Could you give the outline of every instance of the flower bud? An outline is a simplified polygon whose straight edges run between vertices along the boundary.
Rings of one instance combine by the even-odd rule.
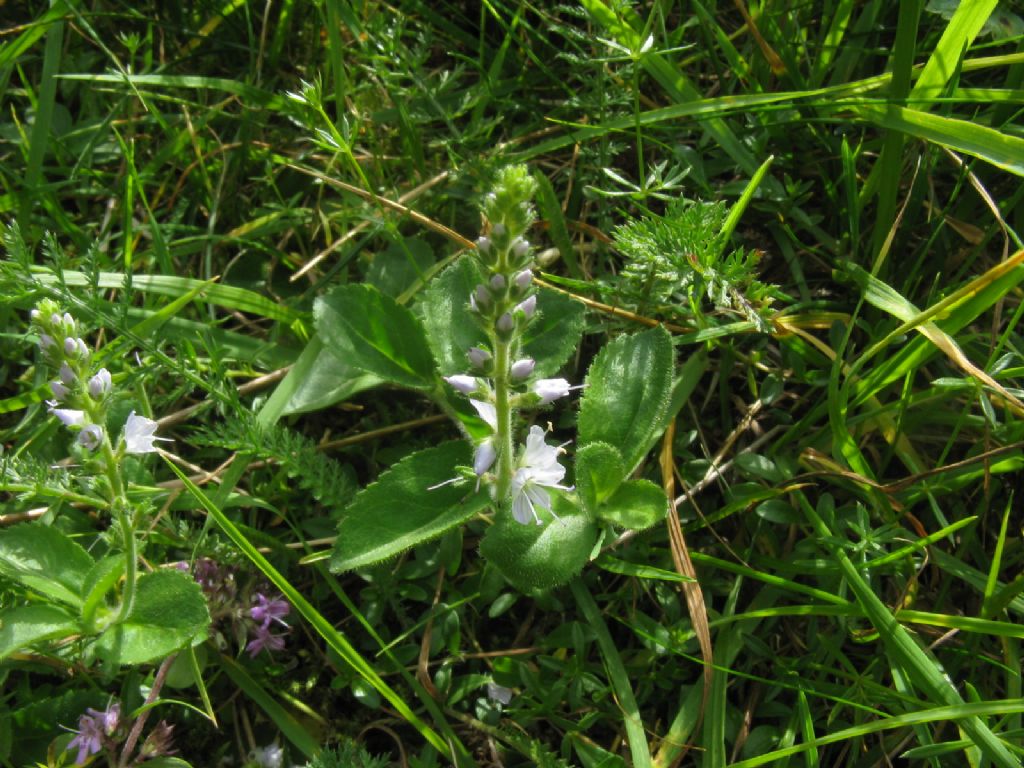
[[[62,383],[67,387],[73,387],[77,383],[78,379],[75,373],[68,363],[65,361],[61,363],[59,375]]]
[[[499,333],[505,335],[509,334],[515,329],[515,323],[511,314],[507,312],[500,316],[496,323],[496,328]]]
[[[488,309],[492,303],[492,297],[486,286],[480,284],[475,289],[471,299],[471,303],[477,312],[482,312]]]
[[[86,344],[80,337],[75,340],[78,357],[82,360],[87,360],[90,354],[90,350]]]
[[[515,275],[513,279],[516,287],[521,290],[526,290],[531,285],[533,277],[531,270],[525,269]]]
[[[70,390],[60,381],[53,381],[49,384],[54,397],[58,401],[63,401],[69,396]]]
[[[512,379],[517,381],[521,381],[529,377],[532,373],[536,364],[535,360],[531,358],[524,358],[514,362],[511,366],[509,372]]]
[[[521,237],[516,239],[511,248],[514,255],[521,259],[528,253],[530,247],[528,241]]]
[[[536,295],[531,295],[516,306],[514,310],[516,312],[522,312],[526,319],[531,319],[535,313],[537,301]]]
[[[63,318],[63,324],[67,335],[75,335],[76,331],[76,323],[73,317],[68,313],[64,313]]]
[[[36,307],[30,311],[30,320],[35,321],[33,322],[38,322],[41,316],[41,312]]]
[[[39,338],[39,346],[41,351],[45,354],[56,348],[57,343],[49,334],[41,334]]]
[[[50,317],[50,327],[56,329],[60,329],[62,324],[62,320],[61,316],[57,313],[52,313]]]
[[[101,445],[103,438],[103,429],[99,425],[91,424],[82,429],[78,436],[78,442],[88,450],[94,451]]]
[[[77,349],[76,341],[73,337],[69,337],[64,340],[64,352],[66,356],[71,357],[75,356]]]
[[[492,360],[492,356],[490,352],[484,349],[477,347],[472,347],[467,351],[467,356],[472,366],[480,370],[485,370]]]
[[[106,368],[101,368],[94,376],[89,379],[88,386],[88,390],[91,397],[98,400],[106,395],[111,391],[112,385],[112,380],[111,375]]]
[[[489,281],[492,291],[500,293],[504,291],[507,283],[503,274],[494,274]]]
[[[474,462],[473,467],[476,475],[481,476],[492,467],[496,459],[497,454],[492,440],[488,439],[478,445],[474,455]]]
[[[455,389],[464,394],[470,394],[474,392],[478,389],[478,382],[476,378],[468,375],[453,375],[444,377],[444,380],[448,383]]]
[[[506,228],[502,223],[498,222],[492,226],[492,235],[499,238],[504,236],[506,232]]]
[[[486,256],[490,252],[492,245],[490,238],[482,236],[477,239],[476,244],[478,252]]]

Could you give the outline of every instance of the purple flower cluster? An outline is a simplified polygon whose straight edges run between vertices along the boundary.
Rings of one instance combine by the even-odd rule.
[[[271,651],[278,651],[284,649],[286,633],[273,635],[270,630],[273,621],[288,629],[288,625],[283,619],[291,612],[290,604],[282,598],[269,599],[261,593],[255,593],[256,602],[249,610],[248,615],[256,624],[253,638],[247,645],[247,650],[253,658],[264,650]]]
[[[112,737],[120,722],[120,704],[115,702],[102,712],[88,707],[85,713],[80,716],[78,734],[67,744],[67,749],[79,749],[75,761],[76,765],[84,765],[89,756],[100,752],[105,747],[114,747],[115,743]]]

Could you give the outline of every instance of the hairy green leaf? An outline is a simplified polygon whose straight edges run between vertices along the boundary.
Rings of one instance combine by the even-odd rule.
[[[619,486],[606,503],[598,507],[596,514],[602,519],[625,528],[640,530],[648,528],[664,519],[668,509],[668,500],[662,488],[649,480],[639,479],[626,482]]]
[[[429,489],[457,475],[456,467],[471,464],[471,447],[464,441],[452,441],[408,456],[359,493],[345,511],[340,521],[330,568],[336,572],[377,563],[440,535],[467,520],[491,502],[487,492],[475,492],[471,483],[450,485]]]
[[[83,583],[94,561],[82,547],[57,529],[40,523],[25,523],[0,532],[0,573],[30,589],[56,600],[77,606],[82,604],[81,594]]]
[[[483,281],[474,258],[463,257],[432,280],[417,307],[431,348],[438,363],[438,368],[442,376],[468,372],[468,364],[466,356],[468,348],[485,342],[486,336],[475,320],[468,307],[469,297],[475,286]]]
[[[638,334],[620,337],[608,345],[599,353],[588,372],[578,420],[580,446],[599,441],[619,447],[627,472],[636,467],[665,427],[673,376],[673,348],[667,331],[659,327]]]
[[[200,643],[206,638],[210,622],[206,601],[198,585],[191,577],[176,570],[160,570],[140,577],[137,583],[134,606],[124,621],[110,627],[100,637],[97,644],[97,655],[105,661],[125,665],[139,664],[163,657],[186,646]]]
[[[627,474],[621,453],[614,447],[602,442],[594,442],[586,445],[577,451],[575,459],[576,488],[583,507],[592,515],[596,515],[598,507],[609,499],[623,481]]]
[[[552,588],[565,583],[580,572],[587,561],[597,540],[598,530],[596,524],[562,495],[553,493],[553,507],[558,519],[540,525],[517,523],[507,509],[500,512],[494,525],[488,530],[480,544],[481,554],[497,567],[513,586],[526,593]]]

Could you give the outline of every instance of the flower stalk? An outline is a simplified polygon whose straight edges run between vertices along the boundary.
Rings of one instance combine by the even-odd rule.
[[[517,412],[522,408],[545,405],[569,392],[569,383],[561,379],[535,379],[536,360],[524,356],[524,332],[537,315],[538,303],[531,268],[533,263],[532,248],[525,237],[535,217],[531,201],[537,185],[524,166],[513,166],[500,172],[494,190],[484,197],[483,212],[490,226],[477,241],[476,256],[484,279],[468,295],[469,308],[488,339],[487,348],[473,347],[467,351],[468,362],[476,375],[462,374],[446,377],[446,381],[458,392],[470,397],[470,402],[493,432],[476,444],[473,471],[479,483],[487,483],[499,508],[512,508],[518,522],[544,524],[536,510],[540,508],[551,514],[551,499],[544,487],[572,490],[558,484],[565,472],[555,460],[558,450],[543,443],[543,430],[534,426],[525,445],[516,453]]]

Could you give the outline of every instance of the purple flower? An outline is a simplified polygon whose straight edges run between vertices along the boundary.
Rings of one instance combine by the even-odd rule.
[[[283,619],[291,610],[288,602],[282,598],[270,600],[261,593],[256,593],[255,597],[257,602],[249,611],[250,617],[261,624],[262,628],[267,629],[272,620],[287,626]]]
[[[278,651],[283,649],[285,644],[285,639],[284,635],[273,635],[270,631],[269,626],[262,625],[255,628],[255,635],[252,640],[248,643],[246,649],[253,659],[263,650],[274,651]]]
[[[102,712],[90,708],[80,717],[78,733],[68,744],[67,749],[77,748],[78,752],[75,763],[81,765],[85,763],[89,756],[101,751],[107,738],[116,730],[119,722],[120,708],[119,703],[114,703]]]

